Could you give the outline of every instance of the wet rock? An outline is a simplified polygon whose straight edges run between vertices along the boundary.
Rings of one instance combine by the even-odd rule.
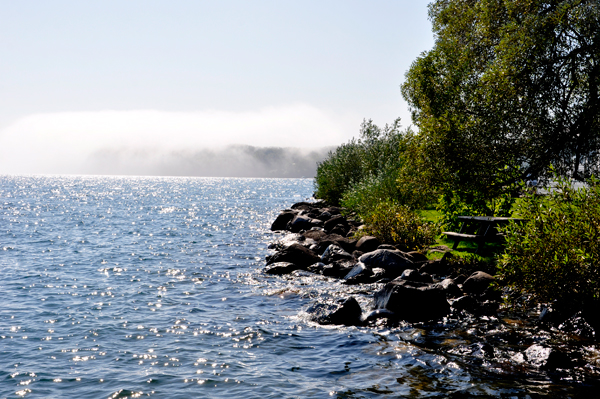
[[[360,306],[354,297],[350,297],[340,304],[336,304],[328,305],[320,304],[313,307],[308,310],[312,315],[311,319],[320,324],[329,324],[353,326],[362,324],[361,316],[362,312]]]
[[[279,262],[271,264],[265,267],[264,272],[268,274],[279,275],[289,274],[299,269],[300,267],[293,263],[287,262]]]
[[[555,348],[546,347],[541,345],[535,344],[526,349],[524,353],[524,356],[528,363],[534,367],[546,369],[555,369],[559,368],[566,369],[572,367],[572,361],[566,353],[561,352]]]
[[[463,283],[463,292],[476,295],[481,295],[490,285],[495,279],[494,277],[489,274],[482,271],[476,271],[467,278]]]
[[[442,289],[446,293],[446,297],[449,298],[457,298],[462,296],[463,294],[461,290],[458,286],[453,279],[447,278],[442,281],[434,285]]]
[[[326,265],[325,264],[321,262],[317,262],[317,263],[311,265],[306,268],[306,270],[312,273],[318,274],[322,274],[323,273],[323,269]]]
[[[375,309],[363,315],[361,319],[363,323],[369,323],[374,322],[380,319],[384,318],[388,319],[392,319],[396,318],[395,314],[392,312],[386,309]]]
[[[329,277],[342,278],[348,274],[352,269],[354,267],[354,263],[350,261],[339,260],[323,267],[322,274]]]
[[[367,268],[363,264],[359,262],[354,266],[346,276],[344,276],[344,284],[349,285],[359,284],[363,284],[372,282],[374,274],[372,270]]]
[[[399,319],[411,322],[422,322],[438,320],[447,315],[450,311],[450,306],[448,302],[444,291],[431,285],[417,286],[413,285],[424,284],[416,282],[409,282],[405,280],[395,280],[387,284],[383,289],[374,294],[374,309],[386,309],[396,314]]]
[[[340,235],[334,234],[329,234],[324,236],[318,241],[316,251],[317,253],[322,254],[326,250],[329,245],[334,244],[339,246],[345,250],[346,252],[351,253],[354,251],[356,241],[347,238]]]
[[[576,335],[583,338],[593,339],[597,336],[596,332],[594,328],[588,321],[581,310],[569,318],[558,326],[558,329],[566,333]]]
[[[321,261],[326,264],[332,263],[337,260],[352,260],[353,256],[347,252],[337,245],[331,243],[327,248],[321,256]]]
[[[451,305],[453,309],[459,310],[463,310],[476,316],[481,316],[486,315],[488,316],[496,314],[499,307],[499,303],[494,301],[480,301],[475,297],[471,295],[465,295],[454,300]]]
[[[320,258],[311,250],[297,243],[295,243],[270,256],[267,256],[267,265],[280,262],[288,262],[296,264],[302,269],[320,261]]]
[[[279,214],[271,226],[271,230],[274,231],[286,230],[288,223],[296,216],[296,212],[289,210],[290,211],[284,210],[283,212]]]
[[[412,269],[405,269],[402,273],[400,277],[397,277],[400,279],[410,281],[429,283],[433,283],[433,280],[430,275],[424,274],[421,273],[416,270]]]
[[[410,260],[406,258],[402,252],[397,250],[379,249],[372,252],[366,253],[359,258],[359,261],[363,263],[367,267],[372,269],[376,267],[384,269],[388,275],[394,278],[402,274],[404,270],[413,266],[413,264]]]
[[[309,230],[313,227],[318,227],[322,226],[323,222],[317,219],[313,219],[307,216],[300,215],[296,215],[289,223],[287,229],[295,233],[299,232],[302,230]]]
[[[364,236],[360,238],[356,244],[356,250],[365,253],[375,251],[381,243],[376,237],[370,236]]]

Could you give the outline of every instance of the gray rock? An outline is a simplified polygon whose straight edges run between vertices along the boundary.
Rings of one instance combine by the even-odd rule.
[[[476,271],[464,281],[463,286],[463,292],[476,295],[481,295],[490,285],[495,279],[494,277],[489,274],[482,271]]]
[[[371,269],[376,267],[384,269],[389,276],[394,277],[401,275],[404,270],[412,267],[413,262],[406,258],[402,252],[397,250],[379,249],[371,252],[363,254],[359,259],[366,267]]]
[[[323,222],[317,219],[313,219],[307,216],[300,215],[296,215],[291,221],[288,225],[288,230],[295,233],[299,232],[302,230],[309,230],[313,227],[319,227],[323,225]]]
[[[327,248],[321,256],[321,261],[326,264],[332,263],[337,260],[349,260],[353,259],[352,255],[345,251],[337,245],[331,243]]]

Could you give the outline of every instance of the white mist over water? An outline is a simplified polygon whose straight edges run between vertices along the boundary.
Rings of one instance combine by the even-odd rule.
[[[0,174],[106,174],[280,177],[311,177],[317,162],[323,159],[331,148],[347,141],[358,129],[355,119],[327,112],[305,104],[294,104],[244,112],[209,110],[193,112],[172,112],[154,110],[67,112],[34,114],[21,118],[0,131]]]

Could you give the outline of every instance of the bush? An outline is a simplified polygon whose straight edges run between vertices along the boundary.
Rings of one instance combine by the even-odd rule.
[[[505,251],[499,263],[501,281],[520,292],[533,294],[538,301],[547,302],[557,300],[564,304],[580,305],[587,301],[600,298],[600,269],[598,263],[600,259],[600,186],[597,181],[592,181],[589,187],[575,189],[572,184],[563,179],[557,179],[559,185],[547,195],[537,195],[530,193],[517,204],[517,213],[527,221],[522,224],[512,223],[506,228],[507,240]]]
[[[397,169],[401,163],[401,143],[404,135],[400,132],[400,120],[398,119],[391,125],[386,125],[382,130],[371,121],[364,121],[361,125],[360,136],[358,140],[352,139],[349,143],[341,145],[329,154],[327,159],[318,164],[315,182],[316,196],[334,205],[340,205],[343,194],[352,187],[370,176],[378,176],[381,172]]]
[[[423,220],[420,216],[406,206],[385,201],[379,203],[363,216],[365,224],[365,228],[356,236],[373,235],[383,242],[400,245],[404,250],[419,250],[435,242],[435,238],[438,232],[434,224]]]

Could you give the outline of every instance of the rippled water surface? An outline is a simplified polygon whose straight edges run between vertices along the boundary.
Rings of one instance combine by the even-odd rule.
[[[262,274],[268,243],[280,237],[268,229],[278,211],[311,196],[314,182],[308,179],[260,179],[61,177],[0,176],[0,397],[55,398],[65,397],[108,398],[141,397],[173,398],[404,397],[536,397],[540,395],[586,395],[590,392],[589,373],[553,377],[541,372],[519,370],[518,362],[488,362],[481,353],[485,349],[468,326],[450,332],[404,325],[396,329],[319,327],[307,321],[303,311],[316,301],[327,301],[354,293],[366,309],[369,298],[363,287],[348,287],[322,276],[276,277]],[[503,323],[498,334],[510,334],[510,323]],[[599,357],[595,347],[590,347],[590,358]]]

